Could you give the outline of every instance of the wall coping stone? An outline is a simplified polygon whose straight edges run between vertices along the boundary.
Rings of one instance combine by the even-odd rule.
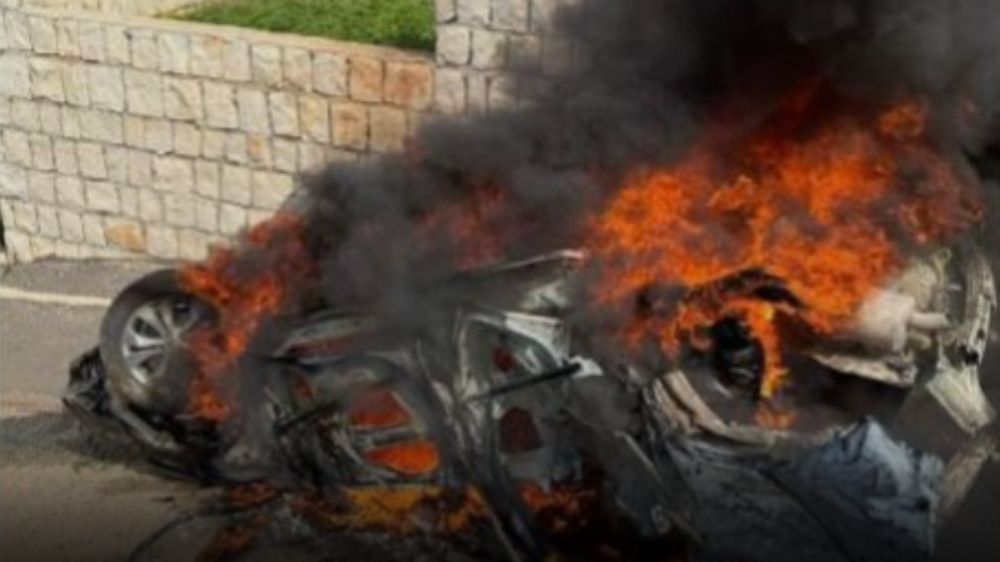
[[[414,62],[434,64],[435,54],[396,48],[286,33],[282,33],[231,26],[164,19],[146,16],[104,13],[85,9],[50,8],[25,5],[19,6],[0,3],[0,7],[16,10],[26,14],[69,19],[119,26],[126,25],[133,31],[148,30],[152,31],[178,33],[247,42],[256,45],[271,45],[309,50],[315,52],[355,55],[368,55],[392,62]]]

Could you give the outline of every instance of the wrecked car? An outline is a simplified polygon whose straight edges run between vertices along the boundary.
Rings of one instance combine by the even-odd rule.
[[[191,334],[214,319],[213,307],[183,290],[174,270],[159,271],[137,281],[115,298],[102,323],[100,345],[73,364],[65,406],[94,432],[138,445],[150,463],[175,474],[221,484],[269,479],[309,483],[323,489],[423,486],[470,487],[483,499],[503,552],[513,560],[544,560],[554,546],[523,491],[590,485],[592,473],[600,473],[602,507],[627,524],[631,536],[654,541],[678,534],[692,543],[692,560],[877,562],[929,559],[937,530],[966,494],[979,469],[995,451],[996,443],[983,431],[996,417],[979,376],[997,300],[990,266],[975,243],[966,242],[919,257],[862,307],[850,331],[800,350],[791,376],[814,380],[791,394],[781,423],[762,421],[756,397],[765,350],[738,322],[719,322],[708,349],[691,348],[682,361],[661,365],[624,364],[590,352],[572,328],[573,282],[588,256],[571,250],[468,270],[441,289],[457,297],[414,330],[360,310],[320,304],[272,337],[267,353],[249,354],[238,367],[256,377],[259,408],[242,412],[235,431],[221,432],[186,411]],[[763,291],[757,282],[752,298],[781,300],[794,297],[773,286]]]

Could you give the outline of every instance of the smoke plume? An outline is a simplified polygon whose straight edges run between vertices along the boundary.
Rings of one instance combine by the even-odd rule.
[[[571,63],[553,73],[538,61],[520,60],[510,94],[519,100],[518,108],[460,119],[442,119],[420,130],[407,153],[354,164],[337,164],[308,180],[308,191],[295,207],[303,209],[311,245],[320,256],[321,286],[330,302],[363,302],[400,321],[420,317],[428,289],[459,270],[471,244],[490,247],[490,258],[516,258],[579,244],[586,221],[618,190],[624,174],[638,168],[675,163],[712,126],[734,139],[769,117],[789,90],[810,80],[820,84],[830,103],[868,116],[901,99],[926,99],[928,127],[936,149],[962,168],[968,155],[976,155],[996,128],[1000,83],[1000,38],[992,28],[1000,11],[998,0],[632,0],[624,1],[584,0],[558,13],[553,34],[571,45]],[[432,216],[450,206],[476,221],[469,238],[447,229],[434,229]]]

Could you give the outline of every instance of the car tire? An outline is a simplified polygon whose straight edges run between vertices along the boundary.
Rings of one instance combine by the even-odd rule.
[[[187,390],[195,360],[186,344],[186,337],[195,329],[211,321],[210,308],[181,289],[175,269],[165,269],[149,274],[130,285],[115,298],[103,319],[100,332],[100,354],[106,368],[110,393],[119,402],[147,412],[168,415],[182,413],[187,407]]]

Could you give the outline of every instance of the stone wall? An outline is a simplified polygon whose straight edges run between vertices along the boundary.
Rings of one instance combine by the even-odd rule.
[[[505,108],[530,100],[530,79],[512,80],[511,75],[515,68],[537,78],[557,73],[563,65],[572,64],[572,44],[552,31],[552,19],[562,7],[571,4],[576,0],[436,0],[437,15],[436,86],[436,104],[442,111],[454,114],[471,114]]]
[[[571,59],[571,44],[549,31],[553,14],[570,0],[436,0],[438,42],[435,55],[247,30],[140,17],[187,4],[192,0],[0,0],[0,208],[6,259],[21,261],[50,256],[73,258],[146,255],[167,259],[198,259],[207,247],[270,215],[294,187],[300,174],[326,164],[399,150],[418,125],[433,115],[459,116],[511,107],[530,99],[529,80],[511,80],[513,68],[537,67],[540,77]]]
[[[199,3],[204,0],[20,0],[19,5],[27,7],[58,9],[79,9],[95,11],[108,14],[151,16],[180,8],[189,5]]]
[[[390,49],[229,28],[30,5],[41,0],[0,0],[0,201],[7,258],[20,261],[49,256],[70,257],[149,255],[168,259],[201,257],[208,246],[269,215],[292,190],[300,173],[329,162],[348,161],[373,153],[396,151],[433,108],[435,68],[432,56]]]

